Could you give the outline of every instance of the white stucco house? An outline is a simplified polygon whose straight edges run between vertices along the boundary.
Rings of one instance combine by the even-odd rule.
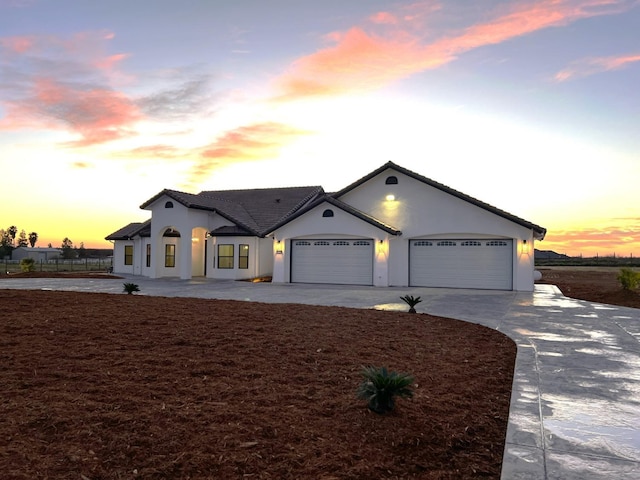
[[[147,222],[130,224],[106,237],[114,244],[114,272],[142,275],[154,278],[173,276],[188,279],[197,276],[238,280],[269,276],[277,283],[318,283],[387,286],[417,286],[532,291],[534,284],[534,241],[543,239],[547,231],[543,228],[393,163],[389,162],[336,193],[326,193],[321,186],[218,191],[206,191],[194,194],[165,189],[140,206],[152,214]]]

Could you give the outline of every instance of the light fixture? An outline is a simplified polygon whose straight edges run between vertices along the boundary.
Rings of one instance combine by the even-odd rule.
[[[389,195],[386,195],[385,199],[388,201],[394,201],[395,199],[395,195],[391,194],[387,194]]]

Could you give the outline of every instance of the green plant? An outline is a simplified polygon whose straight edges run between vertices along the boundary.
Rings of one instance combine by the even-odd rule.
[[[367,400],[369,409],[376,413],[383,414],[393,410],[395,406],[395,397],[408,398],[412,397],[413,393],[410,386],[414,381],[413,377],[405,373],[389,372],[386,367],[380,367],[368,366],[363,368],[361,373],[364,379],[357,389],[357,395],[359,399]]]
[[[124,288],[123,291],[127,293],[127,294],[131,294],[134,292],[139,292],[140,290],[138,285],[134,283],[125,283],[123,284]]]
[[[633,270],[629,268],[622,268],[617,278],[621,285],[624,290],[633,290],[637,289],[640,284],[640,272]]]
[[[23,273],[24,272],[31,272],[35,271],[35,259],[26,257],[28,258],[25,258],[21,259],[20,263],[20,267]]]
[[[408,313],[416,313],[416,311],[415,307],[417,304],[422,302],[421,297],[415,297],[410,295],[406,295],[399,298],[404,301],[409,307],[409,309]]]

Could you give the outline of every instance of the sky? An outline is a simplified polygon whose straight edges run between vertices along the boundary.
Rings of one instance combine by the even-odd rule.
[[[640,0],[458,0],[454,1],[234,0],[0,0],[0,184],[2,188],[0,227],[39,233],[37,246],[60,246],[66,236],[78,247],[110,248],[104,237],[129,223],[147,220],[151,213],[138,207],[166,187],[190,193],[211,190],[321,185],[327,192],[339,190],[390,161],[548,229],[547,237],[535,247],[572,255],[640,255]]]

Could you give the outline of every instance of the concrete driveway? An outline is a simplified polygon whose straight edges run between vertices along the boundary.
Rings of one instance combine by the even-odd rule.
[[[478,323],[505,333],[517,343],[518,350],[502,474],[502,480],[530,479],[543,480],[589,480],[596,479],[637,480],[640,476],[640,310],[592,303],[565,298],[555,286],[537,285],[534,293],[418,288],[383,288],[352,286],[253,283],[207,280],[151,279],[130,276],[122,280],[102,279],[0,279],[0,288],[43,289],[90,292],[121,293],[123,281],[138,283],[142,295],[173,296],[226,299],[278,303],[295,303],[395,310],[407,310],[398,297],[405,294],[421,296],[424,301],[417,306],[418,312],[453,318]]]

